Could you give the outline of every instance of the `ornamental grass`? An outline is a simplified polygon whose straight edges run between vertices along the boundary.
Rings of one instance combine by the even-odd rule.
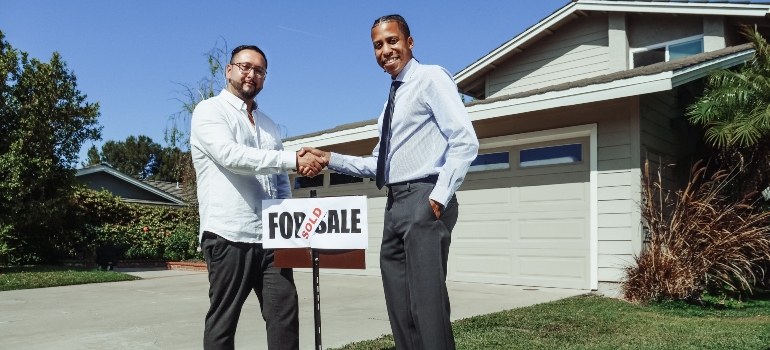
[[[731,171],[719,170],[709,174],[707,167],[698,162],[693,166],[689,181],[684,189],[672,193],[664,188],[660,169],[655,177],[650,175],[649,162],[645,163],[642,181],[641,214],[646,235],[643,251],[635,259],[635,265],[625,268],[626,279],[621,286],[627,300],[641,302],[671,299],[678,300],[698,300],[705,289],[751,291],[752,285],[764,278],[765,268],[770,260],[770,212],[760,210],[756,205],[757,194],[735,200],[725,195],[725,188],[735,177],[736,170]]]

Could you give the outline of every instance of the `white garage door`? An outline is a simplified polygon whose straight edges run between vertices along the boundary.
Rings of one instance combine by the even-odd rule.
[[[457,195],[460,203],[460,217],[453,233],[448,273],[448,279],[455,281],[494,283],[534,286],[589,289],[590,283],[589,236],[590,232],[589,211],[589,157],[588,138],[583,138],[536,144],[529,144],[481,152],[479,159],[483,162],[484,158],[497,158],[492,165],[475,166],[481,170],[469,174],[467,181]],[[494,165],[505,155],[509,164]]]

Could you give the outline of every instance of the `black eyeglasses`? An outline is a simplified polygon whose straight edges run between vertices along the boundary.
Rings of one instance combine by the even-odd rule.
[[[245,63],[231,63],[231,65],[234,65],[238,67],[239,71],[243,74],[247,75],[253,71],[256,77],[260,78],[264,78],[266,76],[267,72],[261,69],[263,68],[259,67],[256,67],[249,65]]]

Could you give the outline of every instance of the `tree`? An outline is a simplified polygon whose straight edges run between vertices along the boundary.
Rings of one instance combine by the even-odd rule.
[[[47,257],[46,253],[54,250],[61,228],[64,209],[73,190],[75,167],[79,150],[87,140],[100,140],[102,128],[98,126],[99,108],[98,103],[87,103],[85,95],[78,91],[74,74],[69,71],[58,53],[54,53],[48,63],[42,62],[12,47],[5,39],[4,33],[0,32],[0,124],[0,210],[0,264],[40,261]]]
[[[101,152],[101,160],[117,170],[136,178],[143,180],[157,172],[157,161],[160,157],[162,148],[159,144],[155,143],[150,137],[143,135],[139,135],[138,137],[132,136],[127,137],[125,141],[108,141],[103,144]]]
[[[221,45],[218,40],[212,49],[205,53],[209,68],[208,73],[205,77],[198,81],[197,86],[192,86],[181,84],[182,90],[177,92],[182,96],[178,100],[182,106],[180,111],[169,117],[169,125],[165,132],[165,139],[170,148],[180,150],[174,154],[173,173],[181,182],[188,197],[192,197],[197,187],[195,170],[193,166],[190,148],[190,132],[189,128],[193,111],[199,102],[212,97],[226,86],[225,72],[228,56],[227,42],[223,39]],[[198,203],[189,203],[196,206]]]
[[[84,167],[87,167],[101,164],[102,163],[100,154],[98,150],[95,145],[91,145],[93,146],[88,150],[87,155],[88,158],[80,164]]]
[[[691,123],[704,126],[706,139],[711,145],[723,150],[739,148],[749,148],[765,142],[770,131],[770,46],[757,30],[756,26],[752,28],[744,25],[741,32],[754,45],[755,53],[751,60],[737,70],[715,70],[709,75],[706,89],[702,97],[688,108],[687,114]]]
[[[686,110],[691,124],[703,126],[705,133],[705,141],[716,150],[716,160],[723,169],[739,169],[738,179],[726,190],[731,191],[733,197],[755,196],[770,186],[770,45],[755,27],[750,27],[743,25],[741,32],[754,46],[755,52],[752,58],[738,69],[730,70],[714,70],[708,77],[703,95]]]

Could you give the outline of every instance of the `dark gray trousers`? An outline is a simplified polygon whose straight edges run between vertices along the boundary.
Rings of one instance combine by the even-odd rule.
[[[205,319],[204,340],[204,350],[227,350],[234,349],[234,338],[242,306],[253,289],[259,300],[262,316],[266,323],[268,349],[288,349],[295,350],[299,348],[298,299],[292,269],[281,269],[274,267],[273,250],[262,249],[262,244],[231,242],[217,235],[205,231],[201,245],[208,269],[210,307]]]
[[[380,264],[388,313],[397,350],[449,350],[456,349],[450,321],[450,305],[446,285],[447,262],[452,230],[458,218],[458,205],[455,195],[442,211],[440,219],[436,219],[428,198],[435,185],[426,183],[389,186],[380,259]]]

